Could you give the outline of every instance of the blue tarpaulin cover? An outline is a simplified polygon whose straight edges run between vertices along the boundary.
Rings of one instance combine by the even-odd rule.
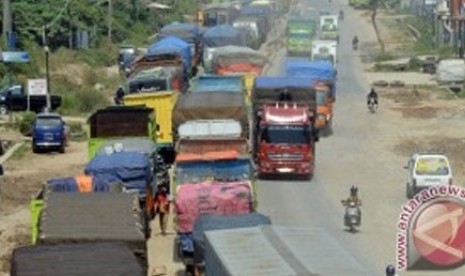
[[[255,80],[254,87],[257,89],[275,89],[296,88],[313,88],[313,84],[309,78],[282,77],[256,77]]]
[[[191,87],[191,91],[195,93],[196,92],[217,92],[221,91],[228,92],[242,92],[244,89],[244,85],[243,80],[241,76],[201,76],[193,80]]]
[[[329,81],[333,82],[336,80],[336,70],[330,62],[326,61],[317,61],[295,60],[287,60],[285,64],[286,75],[289,77],[304,78],[311,81],[316,80]],[[331,95],[334,99],[336,96],[336,87],[335,83],[330,87],[331,91]]]
[[[205,241],[204,232],[207,231],[228,229],[243,228],[254,227],[262,225],[271,225],[271,220],[269,217],[259,213],[249,213],[251,214],[232,215],[228,216],[210,215],[204,215],[199,218],[196,222],[194,226],[193,234],[194,256],[194,262],[198,264],[203,262],[204,260]]]
[[[159,31],[158,36],[160,38],[165,38],[170,36],[174,36],[179,38],[183,40],[188,43],[194,43],[198,39],[200,35],[200,31],[198,26],[194,24],[189,23],[185,23],[173,22],[173,23],[166,25]]]
[[[186,71],[190,71],[192,57],[191,56],[191,46],[180,38],[173,36],[169,36],[149,46],[147,50],[146,58],[150,59],[151,57],[167,55],[179,55],[182,57],[184,65]]]
[[[293,60],[287,60],[285,63],[286,76],[291,77],[301,77],[324,80],[334,80],[335,78],[336,72],[333,66],[330,62],[324,61],[315,61]]]
[[[52,192],[79,192],[79,191],[75,177],[66,177],[64,178],[57,178],[49,179],[46,183],[47,189]],[[98,176],[92,178],[92,185],[93,187],[92,192],[108,192],[111,190],[111,186],[122,182],[119,179],[113,176]]]
[[[85,169],[85,174],[100,177],[113,177],[119,179],[122,183],[124,188],[129,191],[138,191],[140,196],[145,196],[146,185],[151,184],[153,180],[153,175],[149,159],[146,155],[136,152],[118,152],[108,155],[101,155],[97,156],[89,162]]]
[[[229,25],[217,25],[217,26],[210,28],[203,33],[203,40],[204,44],[208,47],[219,47],[231,45],[240,46],[247,46],[244,35],[237,29]]]

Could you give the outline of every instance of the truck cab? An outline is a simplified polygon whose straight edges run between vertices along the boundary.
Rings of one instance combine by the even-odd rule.
[[[321,15],[320,18],[320,38],[323,40],[337,40],[338,36],[338,15],[331,14],[329,15]]]
[[[312,42],[312,45],[311,60],[316,61],[328,61],[332,63],[333,65],[336,64],[337,60],[337,45],[336,41],[330,40],[316,40]]]
[[[305,105],[301,105],[284,103],[279,104],[267,105],[263,106],[262,113],[259,120],[259,125],[257,141],[258,151],[258,167],[260,175],[277,173],[286,174],[309,175],[313,174],[314,161],[314,145],[315,139],[313,133],[314,131],[312,118],[308,111],[309,107]]]
[[[322,82],[314,81],[315,91],[316,89],[316,94],[317,114],[315,120],[315,127],[318,129],[322,129],[331,127],[332,123],[333,115],[332,117],[333,111],[333,106],[334,100],[331,94],[329,87]]]
[[[32,132],[33,139],[32,142],[32,149],[34,153],[38,153],[40,149],[55,150],[59,151],[61,153],[65,153],[65,149],[67,141],[65,123],[59,114],[51,113],[42,113],[37,115],[33,123]]]

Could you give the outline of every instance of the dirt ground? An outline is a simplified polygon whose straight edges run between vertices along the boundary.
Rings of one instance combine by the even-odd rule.
[[[37,193],[40,188],[42,183],[48,179],[58,177],[72,176],[82,173],[84,165],[87,159],[87,147],[85,142],[71,142],[65,154],[54,153],[46,154],[33,154],[28,142],[23,148],[19,150],[4,164],[5,176],[1,179],[0,198],[0,274],[9,272],[9,261],[11,252],[14,247],[24,245],[30,244],[30,215],[28,207],[29,202]]]

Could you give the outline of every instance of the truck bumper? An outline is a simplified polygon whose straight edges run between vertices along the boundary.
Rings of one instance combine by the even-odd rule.
[[[65,144],[63,143],[65,142],[37,142],[32,145],[43,148],[55,147],[59,147]]]
[[[311,162],[300,163],[278,162],[261,162],[258,167],[259,173],[262,174],[277,174],[300,175],[309,175],[313,174],[313,166]]]

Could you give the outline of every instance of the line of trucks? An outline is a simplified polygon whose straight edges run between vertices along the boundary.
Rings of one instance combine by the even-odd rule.
[[[283,228],[272,226],[270,218],[257,212],[257,178],[279,174],[312,177],[315,167],[315,147],[321,131],[330,128],[335,91],[336,72],[333,62],[307,59],[286,60],[284,75],[277,77],[263,76],[263,70],[269,60],[251,47],[241,43],[238,37],[247,33],[237,28],[262,31],[261,24],[268,26],[264,35],[271,30],[272,20],[289,12],[291,2],[276,0],[238,1],[203,6],[198,13],[199,24],[173,23],[162,28],[156,41],[147,48],[147,53],[136,58],[127,71],[126,90],[122,106],[111,106],[97,111],[89,117],[88,163],[82,174],[74,177],[50,179],[31,203],[32,245],[15,249],[12,258],[11,275],[143,275],[147,275],[147,255],[146,240],[151,236],[150,221],[157,215],[153,204],[159,187],[165,187],[173,197],[176,226],[175,253],[185,265],[187,275],[366,275],[356,261],[320,230]],[[297,237],[303,242],[311,242],[312,262],[298,261],[300,252],[290,245]],[[332,250],[336,259],[327,260],[325,266],[315,265],[314,257],[323,246]],[[106,257],[94,256],[97,246]],[[255,257],[270,265],[264,267],[255,262]],[[303,21],[294,25],[290,19],[289,26],[305,26]],[[66,271],[66,265],[72,265],[73,270]],[[239,18],[243,24],[234,27]],[[234,248],[239,254],[231,252],[228,248]]]

